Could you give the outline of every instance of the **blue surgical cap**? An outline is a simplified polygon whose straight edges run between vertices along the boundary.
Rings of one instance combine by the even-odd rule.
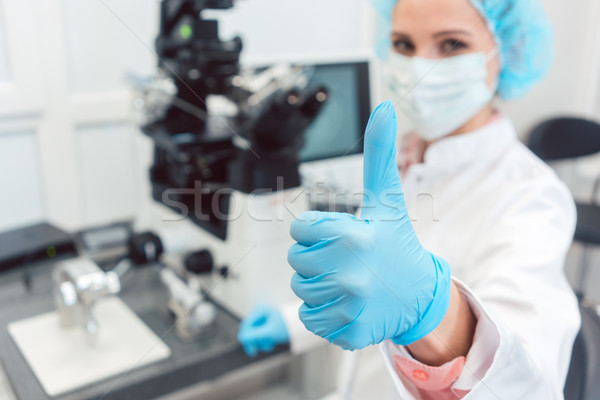
[[[486,21],[489,29],[492,33],[499,48],[502,65],[497,92],[500,97],[507,100],[521,97],[529,91],[535,84],[543,78],[551,66],[553,58],[553,29],[541,5],[538,0],[469,0]],[[380,58],[386,59],[391,49],[390,35],[393,9],[398,0],[371,0],[381,20],[378,24],[376,51]]]

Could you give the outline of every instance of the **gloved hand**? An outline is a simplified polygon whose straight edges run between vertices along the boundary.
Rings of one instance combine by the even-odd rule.
[[[281,312],[275,308],[263,305],[259,305],[242,321],[238,335],[238,339],[247,355],[253,357],[257,355],[259,351],[266,352],[272,351],[276,345],[289,342],[289,335]]]
[[[390,339],[397,344],[406,345],[421,339],[438,326],[448,309],[450,296],[450,268],[447,262],[424,249],[414,231],[407,213],[396,162],[396,120],[393,104],[388,100],[377,107],[371,116],[366,130],[364,152],[364,191],[361,217],[357,218],[349,214],[313,212],[304,213],[291,224],[291,235],[298,242],[289,248],[288,261],[295,270],[291,285],[293,290],[304,302],[299,311],[299,317],[308,330],[345,349],[355,350]]]

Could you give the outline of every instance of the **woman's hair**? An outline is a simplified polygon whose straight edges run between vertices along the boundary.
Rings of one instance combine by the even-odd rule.
[[[542,6],[538,0],[469,0],[484,19],[498,46],[502,65],[497,92],[500,97],[507,100],[521,97],[546,75],[553,61],[553,43],[554,36],[552,27],[544,11]],[[390,35],[393,9],[398,0],[371,0],[381,20],[378,24],[376,50],[379,58],[386,59],[391,49]]]

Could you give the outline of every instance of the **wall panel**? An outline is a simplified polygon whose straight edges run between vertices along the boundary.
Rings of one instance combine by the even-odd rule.
[[[139,199],[139,190],[140,184],[135,172],[135,167],[138,163],[138,153],[134,146],[135,140],[134,135],[140,135],[138,131],[129,125],[121,123],[105,123],[107,124],[81,126],[76,129],[77,134],[78,176],[81,207],[81,219],[83,227],[98,224],[103,224],[123,219],[130,219],[134,216],[136,209],[136,203]]]
[[[0,133],[0,231],[14,228],[20,226],[38,222],[44,219],[44,207],[43,203],[36,136],[33,131]]]

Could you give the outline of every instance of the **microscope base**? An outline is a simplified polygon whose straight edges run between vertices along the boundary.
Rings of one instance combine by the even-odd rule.
[[[172,352],[119,297],[111,297],[99,301],[94,310],[99,324],[98,336],[92,342],[81,327],[65,328],[61,327],[58,313],[54,311],[9,324],[8,331],[48,396],[54,397],[90,384],[169,357]]]

